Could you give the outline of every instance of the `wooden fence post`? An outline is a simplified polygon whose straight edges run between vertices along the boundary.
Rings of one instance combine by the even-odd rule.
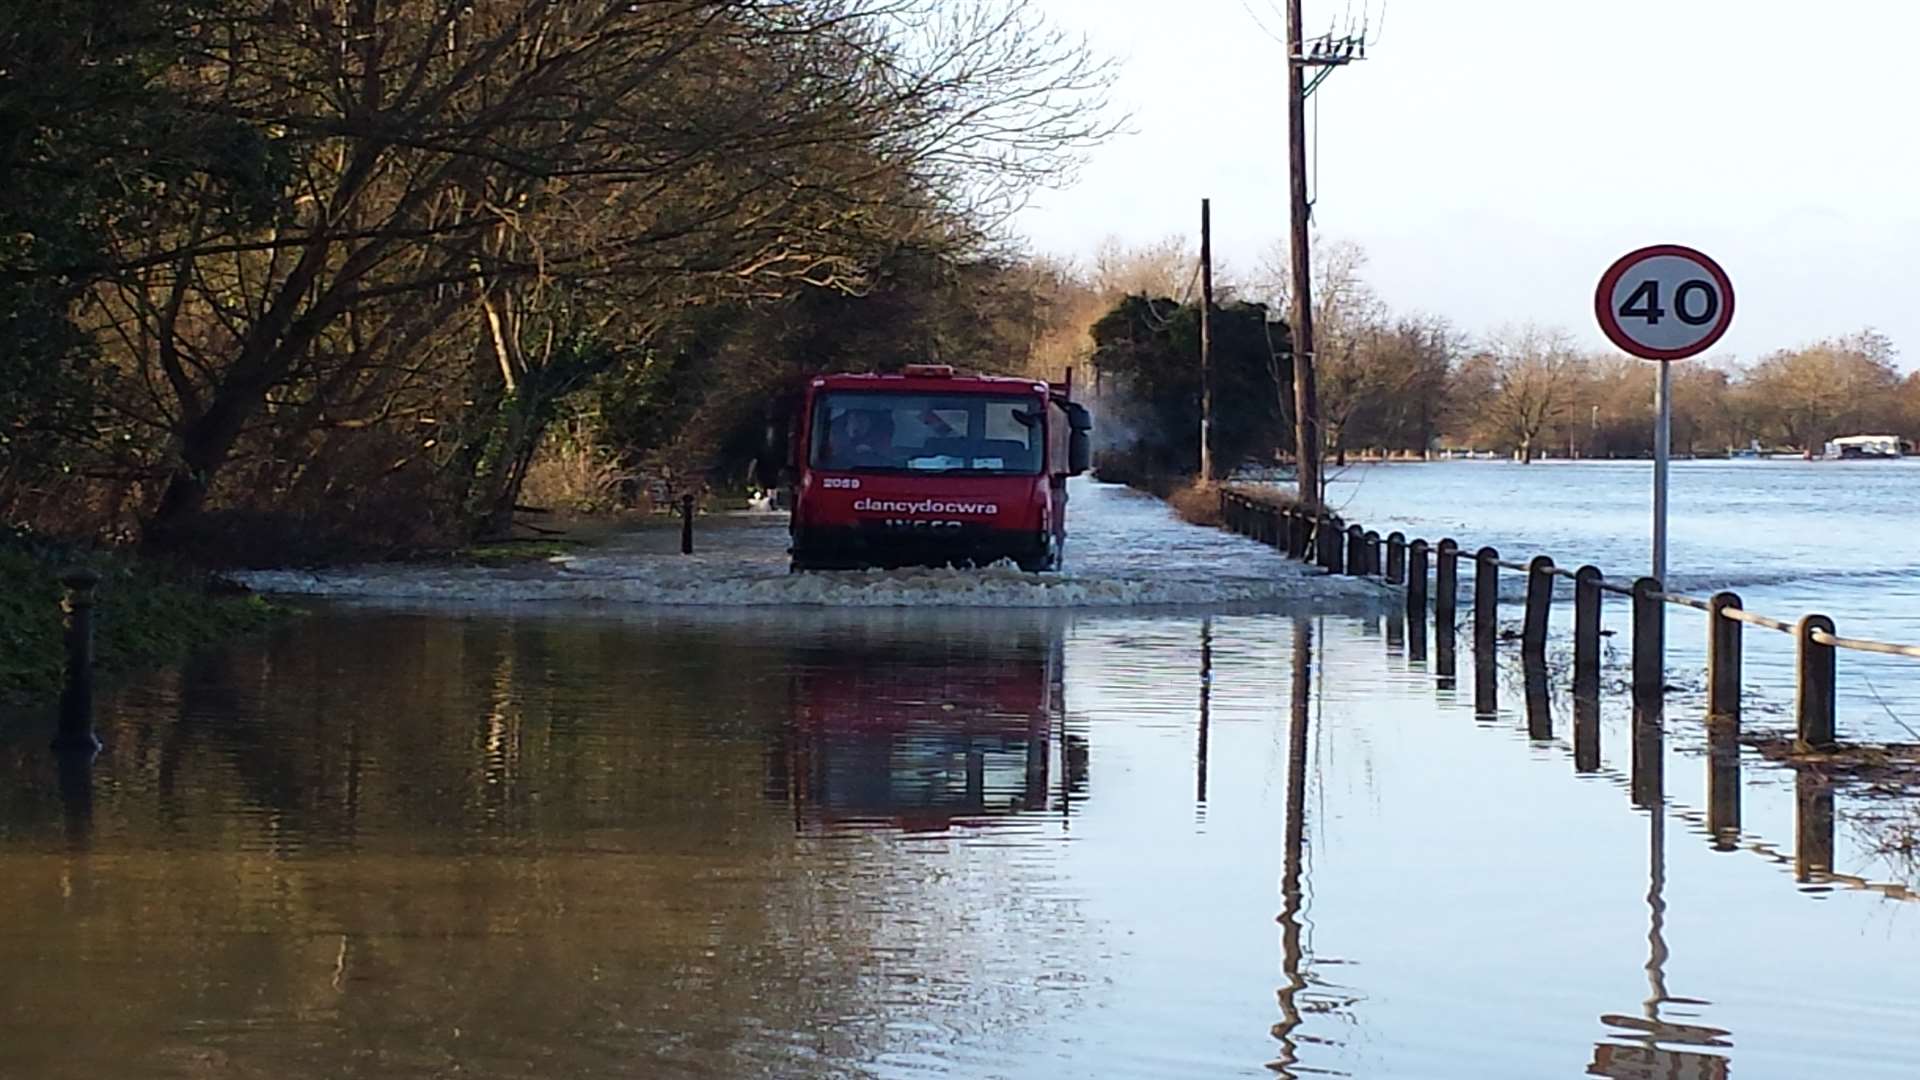
[[[1423,539],[1416,539],[1409,545],[1406,574],[1406,610],[1409,618],[1421,620],[1423,626],[1428,614],[1428,543]]]
[[[1499,552],[1491,547],[1481,547],[1475,555],[1474,601],[1475,645],[1476,652],[1493,652],[1497,639]]]
[[[1802,750],[1831,750],[1835,745],[1835,650],[1832,645],[1815,641],[1816,630],[1832,636],[1837,629],[1832,619],[1822,614],[1808,614],[1801,619],[1796,629],[1798,647],[1797,708],[1798,747]]]
[[[1436,626],[1441,627],[1447,632],[1451,632],[1457,624],[1458,560],[1459,544],[1451,538],[1443,538],[1436,547],[1434,602]]]
[[[1576,570],[1575,581],[1574,633],[1575,639],[1573,685],[1575,694],[1598,695],[1600,688],[1601,665],[1600,654],[1600,635],[1602,624],[1602,572],[1594,566],[1586,565]]]
[[[1406,555],[1406,540],[1404,534],[1395,530],[1387,537],[1387,551],[1385,579],[1388,584],[1402,584],[1405,579]]]
[[[1363,576],[1366,572],[1365,532],[1359,524],[1353,524],[1348,527],[1346,548],[1345,573],[1350,576]]]
[[[1525,613],[1522,637],[1523,652],[1537,656],[1544,656],[1554,587],[1553,562],[1550,556],[1540,555],[1531,560],[1529,565]]]
[[[1323,514],[1317,522],[1315,543],[1319,566],[1331,574],[1343,573],[1344,561],[1344,533],[1333,516]]]
[[[1728,610],[1742,610],[1742,598],[1736,593],[1722,590],[1709,600],[1708,624],[1708,716],[1728,719],[1738,725],[1741,703],[1743,624],[1725,615]]]
[[[681,550],[683,554],[692,554],[693,547],[694,496],[690,494],[684,494],[681,501],[682,526]]]
[[[1664,695],[1664,604],[1659,598],[1663,585],[1656,579],[1644,577],[1634,581],[1632,602],[1633,670],[1632,691],[1636,698]]]
[[[1382,551],[1383,542],[1381,537],[1376,531],[1368,530],[1365,534],[1365,541],[1367,553],[1366,564],[1366,572],[1368,576],[1377,577],[1381,576],[1383,570]]]

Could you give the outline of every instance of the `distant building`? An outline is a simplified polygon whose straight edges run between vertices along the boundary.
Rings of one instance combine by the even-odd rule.
[[[1832,439],[1825,444],[1823,457],[1830,460],[1855,459],[1892,459],[1899,458],[1912,451],[1912,445],[1896,435],[1856,435]]]

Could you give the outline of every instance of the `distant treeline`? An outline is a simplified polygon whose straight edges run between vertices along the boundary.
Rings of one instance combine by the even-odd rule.
[[[1335,243],[1320,256],[1315,300],[1316,374],[1326,455],[1339,462],[1349,454],[1417,453],[1436,448],[1469,448],[1519,456],[1638,457],[1652,452],[1654,367],[1646,361],[1580,351],[1565,331],[1535,326],[1506,327],[1476,340],[1438,317],[1394,313],[1365,285],[1361,250]],[[1901,375],[1892,341],[1871,330],[1774,352],[1746,365],[1710,358],[1673,364],[1673,445],[1680,454],[1711,455],[1760,444],[1769,449],[1819,453],[1827,439],[1852,434],[1892,434],[1920,442],[1920,373]],[[1106,458],[1116,474],[1192,474],[1198,468],[1198,304],[1138,295],[1117,302],[1093,327],[1091,356],[1112,422]],[[1293,454],[1291,362],[1287,331],[1276,315],[1287,310],[1286,289],[1270,271],[1267,280],[1225,289],[1216,309],[1216,452],[1221,468],[1286,460]],[[1160,267],[1148,280],[1176,281],[1183,256],[1175,243],[1139,255]]]

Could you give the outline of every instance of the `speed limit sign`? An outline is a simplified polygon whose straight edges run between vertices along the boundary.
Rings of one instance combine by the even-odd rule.
[[[1734,313],[1734,293],[1728,276],[1716,262],[1699,251],[1679,245],[1655,245],[1635,250],[1615,261],[1602,276],[1595,294],[1595,311],[1602,330],[1613,343],[1634,356],[1660,362],[1655,394],[1653,521],[1650,574],[1655,581],[1665,581],[1667,570],[1667,525],[1671,414],[1670,362],[1694,356],[1710,348],[1728,331]]]
[[[1734,294],[1729,278],[1716,262],[1699,251],[1679,245],[1654,245],[1637,250],[1617,260],[1603,275],[1595,296],[1595,310],[1602,330],[1612,342],[1630,354],[1649,360],[1670,361],[1694,356],[1715,344],[1729,328],[1734,310]]]

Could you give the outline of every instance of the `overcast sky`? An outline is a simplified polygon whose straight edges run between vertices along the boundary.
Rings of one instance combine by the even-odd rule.
[[[1594,349],[1606,347],[1592,316],[1593,287],[1611,259],[1645,243],[1689,243],[1720,260],[1737,288],[1737,319],[1718,351],[1750,359],[1769,350],[1872,326],[1893,337],[1905,368],[1920,366],[1920,271],[1920,2],[1883,0],[1385,0],[1370,0],[1379,40],[1368,60],[1336,72],[1319,92],[1317,225],[1322,237],[1357,240],[1371,255],[1370,280],[1395,308],[1444,314],[1471,333],[1522,320],[1566,327]],[[1038,251],[1085,256],[1107,235],[1139,243],[1178,233],[1197,238],[1198,198],[1212,197],[1216,259],[1246,275],[1287,228],[1283,47],[1261,29],[1282,33],[1278,0],[1037,0],[1055,19],[1122,63],[1114,104],[1132,114],[1131,131],[1096,151],[1072,187],[1040,194],[1016,222]],[[1348,0],[1305,0],[1309,36],[1349,9]]]

